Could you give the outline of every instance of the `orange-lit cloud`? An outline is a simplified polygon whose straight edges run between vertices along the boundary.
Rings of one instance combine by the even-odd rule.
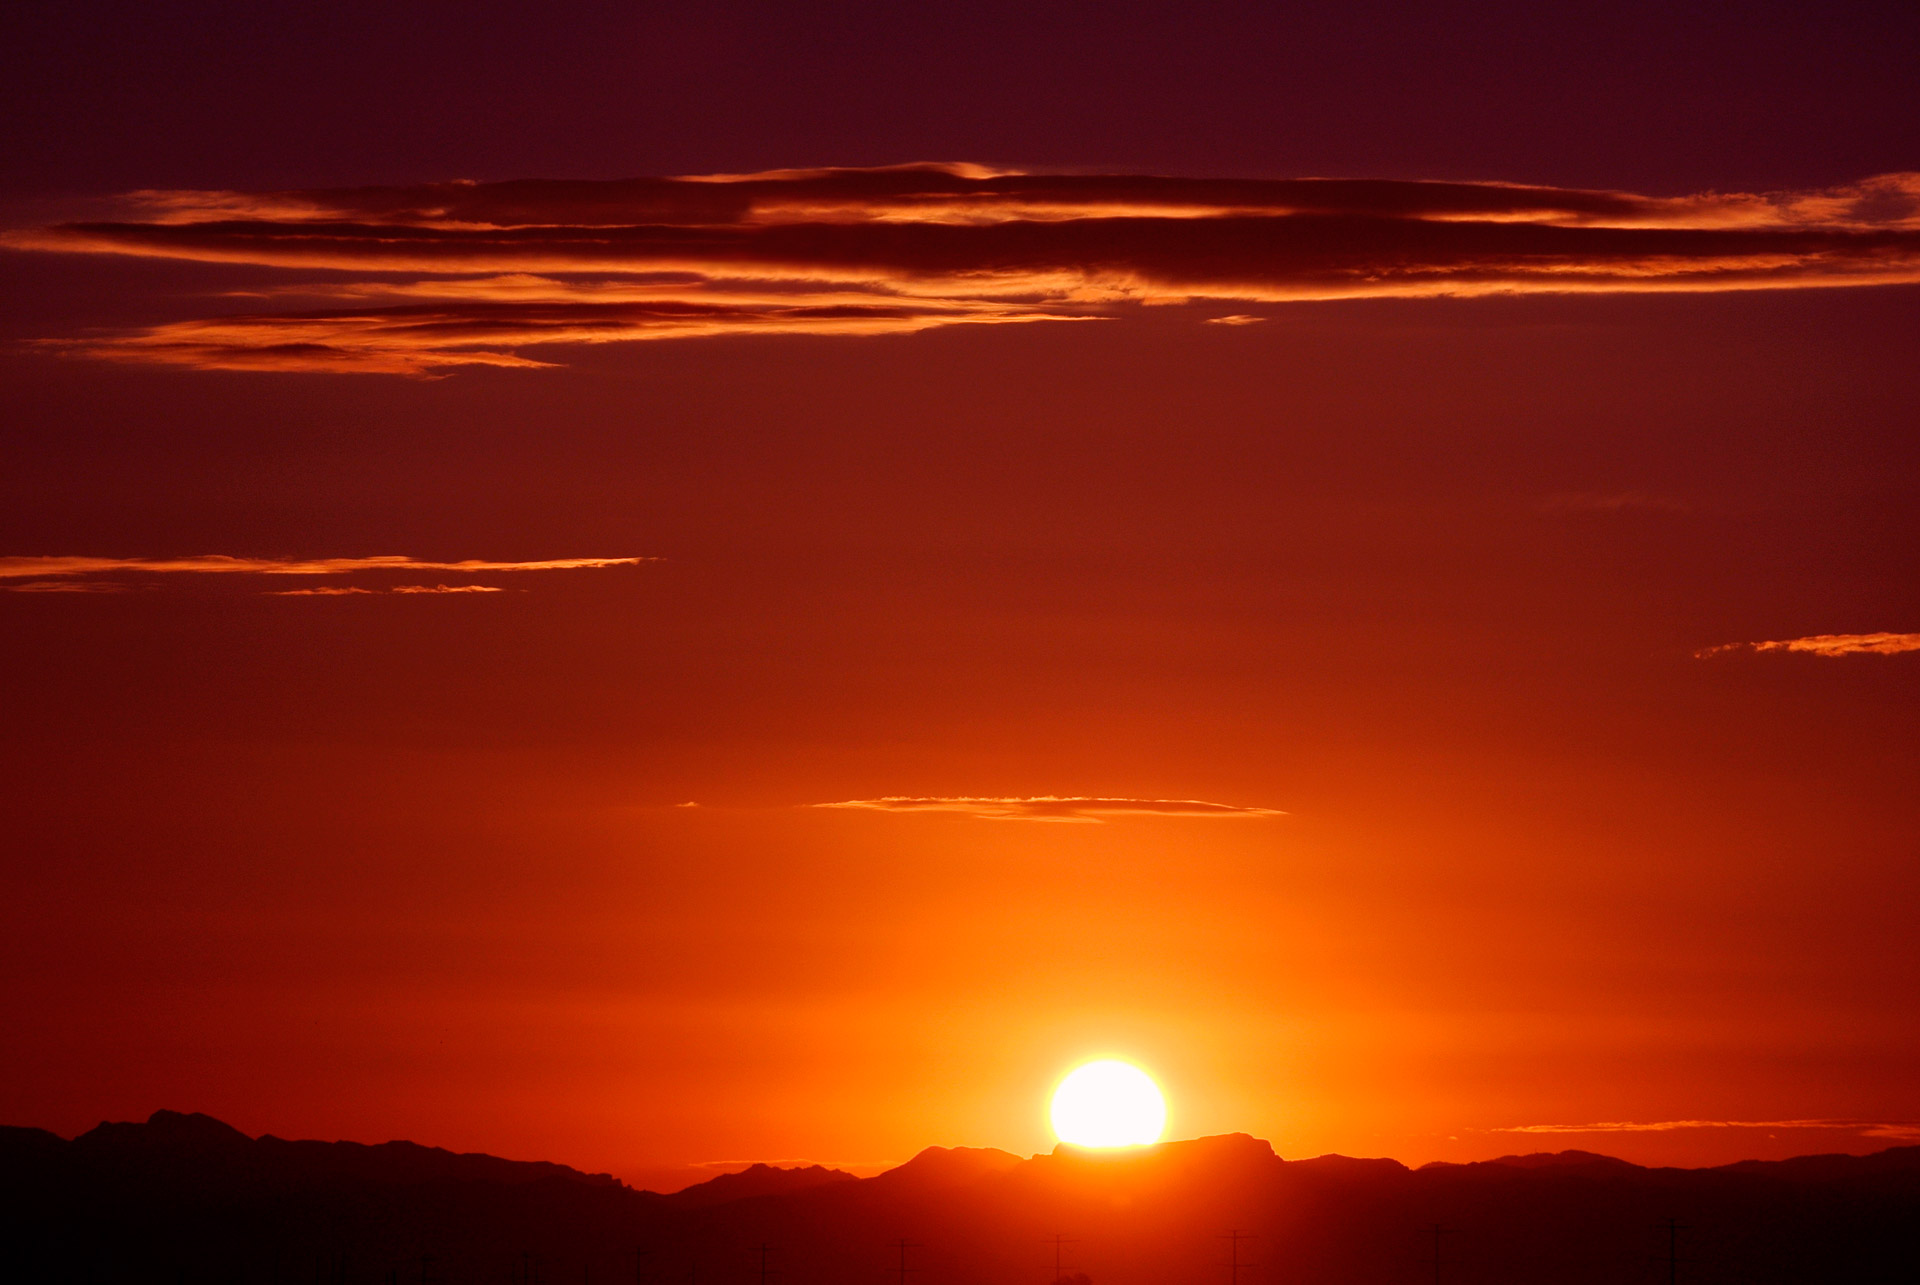
[[[981,223],[1125,217],[1190,218],[1313,214],[1438,220],[1528,221],[1572,226],[1671,227],[1920,226],[1920,174],[1897,173],[1821,190],[1654,198],[1623,192],[1506,184],[1334,179],[1244,180],[1108,174],[1072,175],[1027,174],[960,163],[864,168],[830,168],[612,181],[441,182],[416,185],[251,193],[227,191],[142,191],[128,198],[151,222],[173,225],[252,221],[314,224],[356,220],[429,230],[476,228],[777,225],[788,223]]]
[[[1127,305],[1213,300],[1249,303],[1526,293],[1743,290],[1898,283],[1920,281],[1920,174],[1892,174],[1822,191],[1655,198],[1627,193],[1503,185],[1367,180],[1206,180],[1124,175],[1024,175],[959,164],[600,182],[461,183],[268,193],[144,192],[132,197],[133,218],[12,231],[3,241],[17,249],[116,254],[364,274],[423,273],[428,281],[353,280],[272,293],[357,302],[350,306],[186,320],[50,346],[77,355],[214,369],[313,370],[429,375],[457,365],[549,366],[518,351],[529,346],[765,333],[876,335],[951,325],[1084,319]],[[1232,326],[1258,319],[1244,311],[1207,320]]]
[[[104,573],[227,573],[316,576],[337,575],[369,571],[448,571],[466,573],[499,573],[604,568],[639,564],[657,559],[641,557],[605,557],[515,561],[464,560],[456,561],[428,561],[397,555],[350,558],[298,559],[250,558],[219,554],[166,559],[86,557],[82,556],[24,556],[0,557],[0,578],[83,576]]]
[[[1829,657],[1853,655],[1892,655],[1920,650],[1920,633],[1879,632],[1862,634],[1823,634],[1791,639],[1725,644],[1703,649],[1695,653],[1700,658],[1745,651],[1801,653]]]
[[[1857,1132],[1865,1136],[1906,1139],[1920,1139],[1920,1124],[1903,1122],[1882,1122],[1840,1119],[1803,1119],[1752,1121],[1738,1120],[1689,1120],[1643,1122],[1602,1122],[1574,1125],[1552,1124],[1516,1126],[1489,1130],[1496,1133],[1562,1134],[1633,1133],[1704,1129],[1780,1130],[1844,1130]]]
[[[337,596],[407,594],[419,595],[489,593],[505,592],[499,586],[438,584],[434,585],[402,585],[379,589],[372,589],[354,586],[325,586],[298,589],[270,591],[273,596]]]
[[[481,365],[530,369],[554,365],[506,351],[519,346],[618,342],[755,333],[862,335],[908,333],[942,325],[1077,319],[1024,305],[855,304],[770,301],[754,304],[665,299],[644,303],[603,303],[564,298],[538,302],[462,299],[427,305],[251,315],[169,323],[111,340],[49,341],[45,346],[79,355],[133,362],[212,369],[430,375],[446,367]]]
[[[82,594],[119,593],[128,591],[128,586],[116,582],[77,580],[33,580],[20,583],[0,585],[0,590],[19,593],[49,593]]]
[[[1285,815],[1277,810],[1189,800],[1041,796],[1031,797],[888,797],[818,804],[814,807],[902,813],[956,812],[982,819],[1098,823],[1105,817],[1135,815],[1181,817],[1264,817]]]

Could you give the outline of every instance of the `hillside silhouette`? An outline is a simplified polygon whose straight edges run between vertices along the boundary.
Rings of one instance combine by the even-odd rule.
[[[0,1128],[0,1227],[16,1279],[43,1282],[220,1285],[755,1285],[762,1242],[779,1285],[884,1285],[897,1279],[897,1240],[908,1240],[909,1285],[1047,1285],[1053,1278],[1052,1236],[1065,1236],[1063,1273],[1101,1285],[1229,1285],[1227,1231],[1243,1231],[1239,1285],[1413,1285],[1434,1280],[1431,1226],[1442,1226],[1441,1285],[1665,1281],[1668,1217],[1680,1221],[1678,1278],[1685,1282],[1908,1282],[1920,1276],[1920,1147],[1693,1170],[1651,1169],[1587,1152],[1559,1152],[1411,1169],[1391,1160],[1331,1156],[1289,1161],[1243,1133],[1111,1153],[1062,1148],[1026,1159],[993,1149],[929,1148],[905,1164],[866,1180],[819,1166],[785,1169],[761,1165],[668,1195],[635,1190],[606,1175],[396,1142],[374,1145],[252,1138],[208,1116],[160,1111],[144,1124],[105,1124],[70,1141],[38,1129]]]

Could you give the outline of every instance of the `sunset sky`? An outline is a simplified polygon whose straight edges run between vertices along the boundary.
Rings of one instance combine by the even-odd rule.
[[[175,4],[25,3],[0,20],[0,597],[0,1122],[72,1132],[170,1106],[287,1137],[392,1138],[562,1162],[665,1188],[753,1159],[875,1169],[933,1144],[1048,1149],[1047,1093],[1076,1061],[1127,1057],[1165,1087],[1170,1137],[1249,1131],[1280,1152],[1459,1160],[1570,1147],[1689,1165],[1920,1141],[1920,11],[1909,4]]]

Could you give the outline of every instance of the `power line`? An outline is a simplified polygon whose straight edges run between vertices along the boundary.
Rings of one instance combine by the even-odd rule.
[[[1077,1240],[1066,1238],[1059,1233],[1043,1242],[1053,1245],[1055,1251],[1053,1280],[1057,1282],[1063,1277],[1063,1264],[1062,1247],[1067,1244],[1079,1244]]]
[[[897,1277],[899,1285],[905,1285],[906,1277],[910,1269],[907,1264],[907,1250],[924,1247],[902,1239],[895,1242],[890,1242],[890,1246],[898,1250],[898,1256]]]
[[[1677,1243],[1678,1231],[1692,1229],[1688,1226],[1677,1223],[1676,1219],[1670,1217],[1655,1225],[1657,1229],[1666,1230],[1669,1242],[1667,1259],[1668,1271],[1668,1285],[1676,1285],[1678,1264]]]
[[[1235,1229],[1218,1238],[1230,1240],[1230,1285],[1239,1285],[1239,1272],[1242,1266],[1253,1266],[1253,1264],[1242,1264],[1238,1258],[1238,1245],[1241,1241],[1257,1238],[1252,1234]]]
[[[1432,1262],[1434,1277],[1434,1285],[1440,1285],[1441,1279],[1441,1247],[1443,1235],[1454,1233],[1457,1229],[1447,1228],[1437,1223],[1426,1230],[1425,1234],[1430,1234],[1433,1239],[1433,1255]]]
[[[764,1242],[759,1245],[750,1247],[751,1251],[757,1253],[759,1257],[759,1285],[767,1285],[770,1272],[768,1265],[768,1256],[775,1248]]]

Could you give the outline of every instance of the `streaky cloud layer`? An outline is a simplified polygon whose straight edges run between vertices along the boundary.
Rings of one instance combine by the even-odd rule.
[[[1684,1119],[1646,1122],[1600,1122],[1584,1124],[1543,1124],[1495,1128],[1490,1132],[1533,1134],[1658,1133],[1682,1130],[1713,1129],[1766,1130],[1840,1130],[1857,1132],[1865,1136],[1901,1139],[1920,1139],[1920,1123],[1840,1119],[1738,1120]]]
[[[825,169],[600,182],[520,181],[270,192],[146,191],[128,197],[132,218],[9,231],[0,240],[17,249],[129,255],[357,274],[358,278],[272,292],[357,305],[176,321],[106,337],[44,341],[74,355],[202,368],[433,375],[464,364],[536,369],[553,364],[520,354],[523,347],[744,334],[876,335],[954,325],[1077,320],[1111,315],[1126,305],[1210,300],[1269,304],[1365,298],[1806,288],[1920,282],[1920,173],[1890,174],[1827,190],[1664,197],[1511,184],[1339,179],[1221,180],[1159,176],[1017,174],[957,163],[869,169]],[[1250,313],[1211,320],[1244,325]]]
[[[210,573],[315,576],[339,575],[370,571],[446,571],[468,573],[501,573],[603,568],[640,564],[658,559],[642,557],[603,557],[516,561],[463,560],[457,561],[431,561],[396,555],[349,558],[285,559],[205,555],[179,558],[119,558],[76,556],[0,556],[0,579],[25,578],[46,579],[110,573]]]
[[[274,596],[447,595],[506,592],[502,587],[485,585],[437,585],[401,585],[378,589],[355,586],[325,586],[309,588],[269,591]]]
[[[903,813],[959,813],[983,819],[1094,823],[1113,816],[1211,817],[1271,817],[1285,814],[1273,809],[1184,800],[1044,796],[1022,797],[939,797],[887,796],[811,805],[820,808]]]
[[[1787,652],[1829,657],[1853,655],[1890,655],[1920,651],[1920,633],[1877,632],[1858,634],[1821,634],[1789,639],[1725,644],[1703,649],[1694,654],[1700,658],[1743,652]]]

